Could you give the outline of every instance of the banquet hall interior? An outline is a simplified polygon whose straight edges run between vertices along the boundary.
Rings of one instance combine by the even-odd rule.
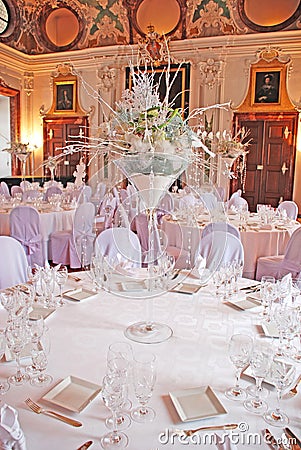
[[[0,0],[0,443],[0,448],[30,450],[70,450],[91,448],[145,450],[193,448],[197,445],[225,450],[270,448],[284,450],[301,449],[301,397],[297,387],[301,379],[301,91],[301,0]]]

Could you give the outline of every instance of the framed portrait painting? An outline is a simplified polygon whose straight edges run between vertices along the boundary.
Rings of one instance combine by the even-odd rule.
[[[55,91],[54,93],[55,97],[54,101],[55,105],[55,112],[74,112],[76,109],[76,83],[75,79],[70,81],[55,81]]]
[[[255,83],[253,93],[253,104],[280,104],[280,88],[281,70],[255,70]]]

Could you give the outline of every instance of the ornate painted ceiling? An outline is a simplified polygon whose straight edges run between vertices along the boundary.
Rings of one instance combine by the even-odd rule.
[[[104,46],[133,44],[153,33],[165,34],[172,40],[192,39],[210,36],[231,35],[238,35],[262,32],[295,30],[300,28],[301,1],[296,0],[109,0],[6,0],[10,11],[10,26],[0,37],[0,42],[28,54],[39,54],[69,50],[74,50]]]

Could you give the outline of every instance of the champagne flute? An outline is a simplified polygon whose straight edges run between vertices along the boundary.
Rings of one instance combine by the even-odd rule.
[[[268,411],[264,415],[264,420],[268,423],[272,425],[277,427],[281,427],[286,426],[289,422],[289,418],[280,408],[280,402],[282,398],[283,391],[291,386],[294,380],[295,380],[296,368],[284,361],[274,357],[271,365],[270,372],[271,378],[275,384],[277,392],[277,407]]]
[[[8,380],[10,384],[13,384],[18,386],[23,384],[29,380],[29,375],[23,372],[21,368],[20,359],[21,353],[28,341],[28,331],[26,326],[22,323],[15,323],[8,326],[5,331],[5,335],[7,342],[9,348],[15,357],[17,365],[17,370],[15,374],[10,376]]]
[[[236,369],[236,382],[235,386],[229,388],[225,391],[225,395],[228,399],[237,401],[245,399],[247,395],[244,389],[240,387],[240,379],[241,373],[245,366],[249,363],[252,350],[253,346],[253,341],[251,337],[247,335],[241,334],[234,334],[231,338],[229,344],[228,350],[230,359]]]
[[[131,422],[130,416],[122,411],[124,409],[130,409],[132,405],[128,398],[128,378],[129,364],[124,358],[120,357],[116,357],[108,360],[107,365],[107,374],[110,376],[119,377],[123,392],[123,402],[117,410],[115,419],[118,430],[122,430],[126,429],[130,426]],[[105,423],[108,428],[113,429],[114,425],[114,418],[115,417],[111,416],[106,419]]]
[[[132,419],[137,422],[144,423],[153,421],[156,415],[155,411],[147,405],[148,402],[152,395],[156,378],[156,358],[154,354],[142,352],[135,355],[133,363],[133,381],[135,394],[140,404],[140,406],[132,410],[131,415]]]
[[[63,288],[65,285],[67,281],[68,277],[68,270],[66,266],[62,265],[59,265],[61,266],[57,268],[55,273],[56,275],[56,281],[59,287],[59,297],[58,306],[62,306],[64,305],[63,294]]]
[[[102,436],[101,440],[101,444],[102,448],[112,450],[116,448],[125,448],[128,443],[128,439],[127,435],[122,432],[118,431],[117,418],[117,411],[121,406],[123,402],[123,390],[121,381],[119,376],[108,375],[104,377],[102,384],[102,398],[106,406],[111,410],[113,419],[113,431]]]
[[[39,346],[39,342],[43,334],[45,326],[44,317],[40,316],[35,320],[29,320],[28,322],[28,326],[30,334],[32,345],[32,353],[37,351]],[[37,373],[37,368],[32,360],[32,364],[26,367],[26,372],[31,375],[33,375]]]

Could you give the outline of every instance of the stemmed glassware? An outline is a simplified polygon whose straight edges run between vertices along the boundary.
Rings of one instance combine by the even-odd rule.
[[[38,351],[39,345],[40,340],[43,334],[45,326],[44,320],[42,316],[40,316],[35,320],[30,320],[29,319],[28,324],[32,346],[32,354]],[[26,367],[26,372],[30,374],[31,375],[33,375],[37,373],[37,369],[34,363],[32,363],[32,364]]]
[[[67,281],[68,277],[68,270],[66,266],[62,265],[60,265],[55,271],[55,273],[56,281],[59,287],[59,300],[58,304],[59,306],[63,306],[64,302],[63,297],[63,289]]]
[[[6,342],[5,335],[3,330],[0,330],[0,359],[4,356],[6,348]],[[0,379],[0,395],[2,396],[8,391],[10,386],[8,382],[6,380],[2,379]]]
[[[15,321],[6,328],[5,335],[9,349],[15,357],[17,365],[17,370],[15,374],[10,376],[8,380],[10,384],[21,385],[29,380],[29,375],[22,371],[20,361],[21,353],[28,341],[28,329],[24,323]]]
[[[156,379],[156,359],[155,355],[151,353],[142,352],[135,355],[133,363],[133,382],[135,395],[139,402],[140,406],[132,410],[131,415],[132,419],[137,422],[144,423],[150,422],[154,420],[156,414],[154,410],[147,405],[152,395]]]
[[[274,426],[279,427],[283,427],[289,423],[289,418],[280,408],[280,403],[282,396],[284,390],[290,387],[294,380],[295,379],[296,369],[295,367],[282,360],[277,359],[275,356],[271,365],[270,373],[272,381],[274,382],[277,390],[277,405],[274,409],[267,411],[264,415],[264,420],[268,423]]]
[[[118,431],[117,418],[117,412],[120,408],[123,402],[123,396],[124,392],[121,377],[112,375],[108,375],[104,377],[102,384],[102,398],[106,406],[111,410],[113,419],[113,431],[104,435],[101,439],[101,446],[105,449],[125,448],[128,443],[128,439],[127,435],[122,432]]]
[[[228,350],[230,359],[236,369],[236,382],[235,386],[229,388],[225,391],[225,395],[228,399],[237,401],[245,399],[247,395],[245,390],[240,387],[240,378],[242,370],[244,369],[249,362],[252,350],[253,345],[253,341],[251,337],[247,335],[241,334],[234,334],[231,338],[229,344]]]
[[[257,336],[255,339],[251,356],[250,361],[250,366],[252,373],[255,378],[256,383],[255,396],[251,397],[244,401],[244,406],[247,410],[256,414],[262,414],[267,408],[267,404],[262,398],[262,383],[269,373],[271,363],[273,355],[273,340],[264,336]],[[252,394],[251,390],[247,391]]]
[[[275,280],[275,278],[271,276],[262,276],[261,280],[260,291],[260,297],[261,303],[263,306],[263,310],[261,314],[262,319],[266,321],[270,321],[270,317],[271,305],[272,301],[276,299],[277,293],[277,286]]]

